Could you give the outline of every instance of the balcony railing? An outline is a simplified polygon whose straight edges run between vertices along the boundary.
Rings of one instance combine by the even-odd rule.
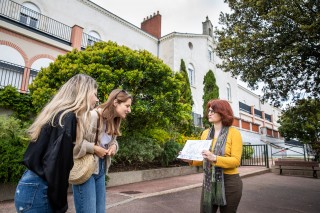
[[[103,41],[90,35],[85,33],[83,33],[82,35],[82,39],[81,46],[84,50],[87,46],[90,46],[94,45],[95,42]]]
[[[15,22],[36,30],[59,39],[70,43],[71,39],[71,27],[57,21],[41,14],[24,6],[12,1],[8,0],[0,0],[0,16],[4,17],[11,20]]]
[[[33,69],[21,66],[11,63],[0,60],[0,88],[10,85],[16,88],[20,92],[28,92],[28,85],[33,81],[36,76],[38,72],[38,71]]]

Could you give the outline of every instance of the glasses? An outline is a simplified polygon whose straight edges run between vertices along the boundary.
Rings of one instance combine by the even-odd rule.
[[[209,109],[208,112],[209,115],[211,113],[214,114],[216,113],[211,109]]]

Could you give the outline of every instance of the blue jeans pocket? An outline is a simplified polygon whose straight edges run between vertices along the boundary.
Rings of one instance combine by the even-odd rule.
[[[29,183],[19,182],[19,183],[16,189],[15,196],[15,204],[16,210],[20,213],[28,211],[31,207],[32,209],[33,204],[38,188],[39,184],[37,183]]]

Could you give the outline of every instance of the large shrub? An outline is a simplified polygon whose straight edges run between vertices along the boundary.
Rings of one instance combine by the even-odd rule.
[[[169,164],[177,160],[178,153],[182,150],[183,146],[184,145],[180,144],[173,140],[168,140],[164,145],[163,151],[161,154],[159,159],[162,166],[169,166]]]
[[[20,120],[2,115],[0,118],[0,182],[4,183],[9,182],[18,182],[25,168],[21,163],[23,158],[23,155],[26,149],[28,140],[27,136],[25,132],[26,128],[25,127]]]
[[[203,121],[205,126],[208,127],[210,126],[207,116],[206,106],[207,106],[208,101],[212,100],[210,99],[215,99],[219,98],[219,88],[216,83],[216,79],[214,74],[212,70],[209,70],[204,77],[203,84],[204,84],[203,95],[203,113],[204,117]]]
[[[42,69],[30,87],[34,105],[37,111],[41,110],[44,106],[56,92],[61,85],[77,73],[84,73],[89,75],[96,79],[98,83],[98,95],[101,103],[106,101],[110,92],[116,88],[122,88],[130,92],[133,97],[132,113],[128,117],[122,128],[124,134],[119,140],[120,146],[120,150],[115,160],[129,162],[150,162],[161,154],[163,141],[153,138],[147,137],[145,133],[153,130],[157,128],[165,131],[189,124],[191,120],[191,113],[192,107],[190,103],[185,101],[183,97],[184,85],[185,81],[180,73],[175,73],[166,65],[160,60],[146,51],[134,51],[124,46],[120,46],[112,42],[99,42],[83,51],[74,50],[66,55],[59,56],[55,62],[50,64],[48,68]]]
[[[13,116],[19,119],[24,120],[29,120],[31,116],[32,116],[34,112],[34,108],[32,105],[31,97],[29,94],[19,93],[16,88],[10,85],[9,85],[0,90],[0,107],[6,109],[12,110],[13,112]]]
[[[115,43],[111,42],[99,42],[83,51],[79,51],[75,50],[62,56],[59,56],[55,62],[50,64],[48,68],[42,69],[30,87],[34,105],[38,112],[56,92],[59,87],[74,75],[80,73],[85,73],[91,76],[97,80],[99,86],[98,91],[98,95],[101,102],[105,101],[112,90],[116,88],[122,88],[128,90],[133,96],[134,101],[131,114],[128,118],[127,131],[139,131],[143,128],[151,129],[157,126],[166,127],[172,124],[178,125],[191,118],[191,108],[190,104],[182,103],[181,98],[181,94],[184,88],[183,81],[176,77],[172,70],[159,59],[146,51],[134,51],[124,46],[119,46]]]

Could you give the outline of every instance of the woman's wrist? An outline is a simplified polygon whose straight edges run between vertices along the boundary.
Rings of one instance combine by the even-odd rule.
[[[109,148],[111,148],[112,146],[116,147],[114,148],[117,149],[117,145],[114,143],[112,144],[111,144]]]
[[[212,154],[212,162],[215,163],[216,163],[217,159],[217,155]]]

